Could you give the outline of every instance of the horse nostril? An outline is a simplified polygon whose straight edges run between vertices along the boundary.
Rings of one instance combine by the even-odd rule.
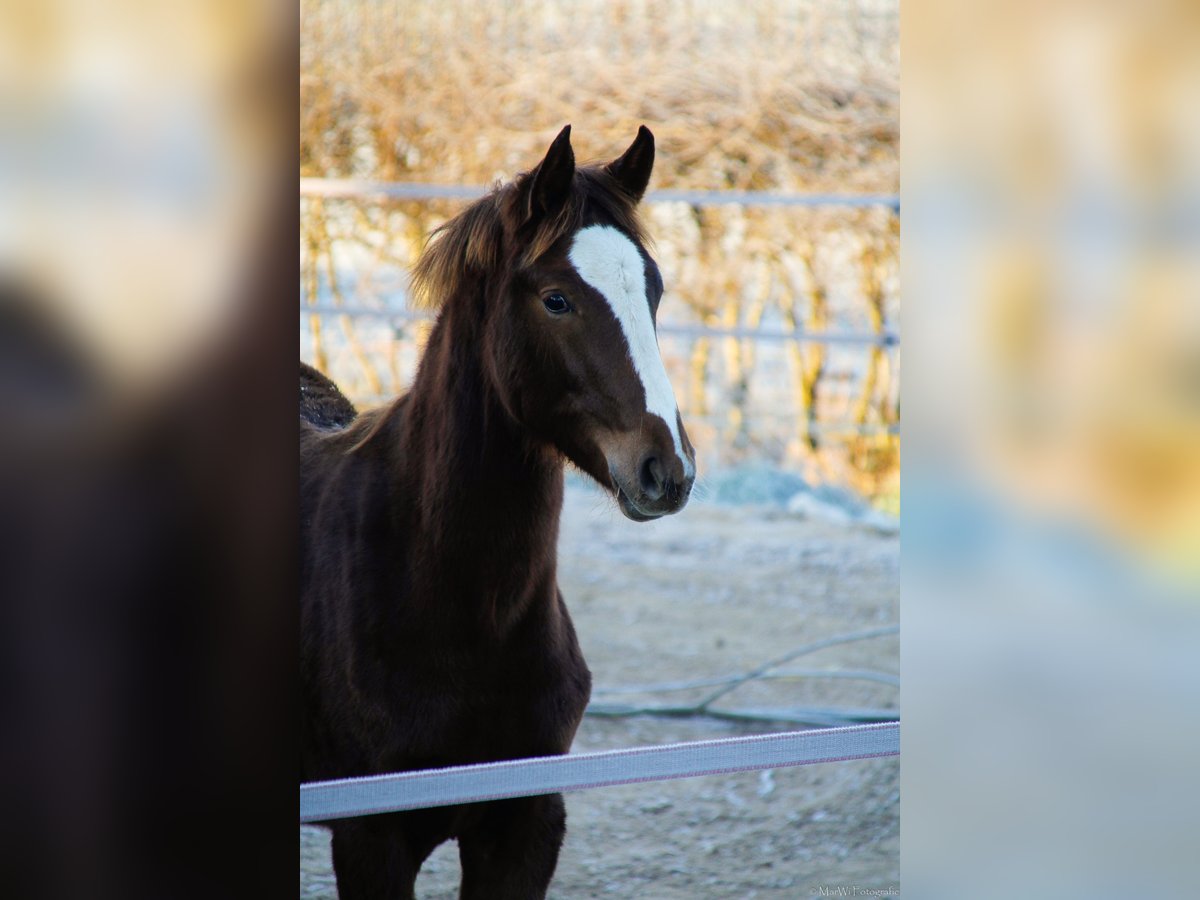
[[[645,458],[642,463],[639,470],[639,478],[641,489],[647,498],[653,500],[661,499],[664,492],[665,471],[658,457],[652,455]]]

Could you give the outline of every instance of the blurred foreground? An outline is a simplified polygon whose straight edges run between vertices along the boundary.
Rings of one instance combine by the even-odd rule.
[[[291,589],[295,478],[281,462],[294,454],[294,357],[294,168],[276,159],[294,131],[294,25],[283,6],[48,3],[5,5],[0,13],[0,460],[0,890],[11,897],[268,897],[295,862],[291,831],[271,828],[272,814],[293,823],[294,779],[281,763],[294,747],[291,704],[296,639]]]
[[[904,284],[909,367],[905,387],[903,662],[905,735],[903,762],[905,891],[923,897],[1191,897],[1199,880],[1200,788],[1194,767],[1200,737],[1200,295],[1200,7],[1190,2],[1025,4],[917,0],[905,4]]]

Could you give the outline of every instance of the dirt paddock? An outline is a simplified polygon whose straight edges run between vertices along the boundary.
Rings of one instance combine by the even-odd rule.
[[[766,507],[737,507],[695,502],[678,516],[643,525],[629,522],[598,492],[574,483],[568,489],[560,543],[560,582],[598,689],[733,675],[814,640],[898,622],[899,539],[859,526],[820,521]],[[855,886],[860,895],[899,887],[899,765],[896,759],[855,761],[592,790],[567,795],[568,833],[549,896],[561,900],[609,897],[657,900],[740,900],[758,897],[801,898]],[[803,726],[696,718],[586,718],[572,749],[586,751],[780,731]],[[721,700],[724,708],[896,707],[896,687],[871,681],[805,677],[751,682]],[[865,669],[898,673],[898,637],[891,636],[833,646],[802,658],[782,669]],[[302,826],[300,894],[306,898],[336,898],[326,829]],[[456,845],[447,842],[429,858],[418,881],[417,896],[426,900],[456,898],[459,870]],[[702,689],[684,693],[595,695],[601,701],[683,704],[703,696]]]

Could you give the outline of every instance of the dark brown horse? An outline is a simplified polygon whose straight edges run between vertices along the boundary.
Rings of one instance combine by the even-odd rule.
[[[310,424],[322,429],[346,427],[358,414],[350,401],[343,395],[334,382],[317,370],[301,361],[300,365],[299,406],[300,417]]]
[[[487,195],[438,230],[413,273],[414,297],[441,309],[410,392],[384,408],[357,414],[331,383],[311,369],[301,371],[302,781],[567,753],[590,695],[590,677],[556,581],[556,551],[566,458],[609,490],[629,518],[642,522],[682,509],[694,479],[694,458],[657,347],[654,322],[663,284],[635,212],[653,168],[654,138],[644,126],[625,154],[607,165],[576,168],[567,126],[535,169]],[[438,844],[457,837],[463,872],[462,898],[544,898],[566,830],[563,799],[553,795],[334,821],[333,863],[342,898],[411,897],[419,866]],[[305,410],[304,393],[320,395]]]

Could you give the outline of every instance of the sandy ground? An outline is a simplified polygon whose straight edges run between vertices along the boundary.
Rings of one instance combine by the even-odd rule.
[[[626,521],[604,496],[574,484],[568,490],[560,542],[560,580],[598,689],[735,674],[813,640],[898,622],[899,539],[864,528],[806,519],[775,509],[694,503],[678,516],[643,525]],[[889,759],[837,763],[586,791],[567,795],[568,833],[549,897],[563,899],[611,897],[668,900],[818,897],[823,890],[878,891],[899,886],[899,763]],[[775,723],[645,717],[616,720],[586,717],[572,749],[583,751],[781,731],[797,727]],[[804,678],[749,683],[722,700],[727,708],[896,707],[899,690],[887,684],[840,679]],[[823,649],[784,668],[853,668],[898,673],[898,637],[889,636]],[[302,826],[300,894],[306,898],[336,898],[327,830]],[[421,872],[416,895],[427,900],[457,897],[458,849],[450,842],[437,849]],[[694,693],[594,696],[597,700],[682,703],[703,695]]]

